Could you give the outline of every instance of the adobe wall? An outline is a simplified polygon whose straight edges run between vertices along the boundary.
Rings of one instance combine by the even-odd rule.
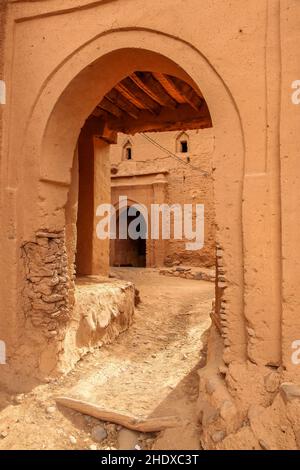
[[[264,127],[265,112],[258,114],[255,120],[251,119],[252,102],[264,102],[264,80],[256,81],[256,88],[245,97],[244,88],[237,79],[231,57],[239,61],[237,66],[245,71],[245,76],[252,76],[247,54],[252,50],[255,58],[255,70],[264,70],[265,59],[263,53],[258,54],[254,45],[264,40],[263,23],[261,30],[257,28],[257,19],[263,8],[258,1],[245,14],[238,3],[228,7],[222,3],[209,9],[202,9],[198,2],[192,1],[186,10],[183,30],[178,41],[173,39],[177,8],[172,2],[167,15],[158,15],[163,23],[159,26],[147,12],[137,19],[133,2],[127,2],[133,12],[128,18],[120,17],[117,2],[92,4],[85,9],[76,10],[76,4],[65,1],[63,12],[58,2],[36,2],[28,4],[11,4],[10,27],[16,17],[14,41],[6,46],[13,59],[10,69],[11,78],[8,84],[8,92],[14,89],[7,117],[7,139],[10,143],[4,153],[3,168],[8,169],[4,182],[6,203],[5,219],[8,233],[2,234],[4,251],[10,260],[15,259],[2,273],[14,292],[18,293],[24,289],[24,268],[19,255],[21,246],[29,242],[35,243],[37,233],[43,229],[50,233],[62,234],[65,224],[65,208],[70,180],[70,171],[80,129],[87,117],[104,94],[122,77],[137,69],[159,70],[191,80],[183,70],[187,70],[208,101],[214,123],[216,146],[214,164],[216,168],[216,212],[220,241],[225,254],[224,262],[230,274],[228,288],[224,294],[231,316],[226,347],[227,360],[245,355],[246,349],[243,312],[242,231],[241,211],[242,197],[243,141],[238,114],[234,102],[238,102],[239,112],[246,123],[247,145],[249,161],[255,161],[264,145],[264,135],[258,131]],[[15,330],[22,331],[22,342],[27,342],[27,336],[24,332],[24,297],[4,292],[4,305],[11,321],[9,326],[3,324],[2,331],[8,330],[8,334],[16,339]],[[210,15],[221,19],[229,15],[235,19],[224,27],[222,39],[214,34],[214,41],[210,40],[212,33]],[[169,57],[169,62],[158,55],[131,50],[124,55],[118,52],[124,47],[138,47],[142,38],[146,50]],[[201,16],[204,27],[193,35],[187,25],[196,13]],[[19,364],[18,348],[9,348],[9,357],[16,357],[15,364]],[[104,20],[102,36],[95,18],[100,14]],[[224,45],[233,34],[236,38],[231,47],[224,50]],[[242,34],[242,25],[257,33],[248,36]],[[118,31],[111,31],[111,23],[119,20]],[[202,55],[207,56],[218,70],[217,74]],[[39,350],[40,334],[38,329],[34,334]],[[23,214],[23,207],[31,207],[30,213]],[[222,44],[222,62],[219,61],[219,48]],[[28,323],[28,336],[32,337],[33,331]],[[228,88],[234,90],[234,100],[228,92]],[[128,19],[135,30],[128,30]],[[59,49],[56,40],[58,34],[61,38]],[[163,33],[150,32],[159,28]],[[162,9],[169,8],[164,2]],[[180,58],[180,67],[175,65]],[[33,54],[32,44],[36,44]],[[110,56],[113,47],[116,51]]]
[[[296,80],[300,80],[300,62],[296,52],[299,48],[299,24],[300,6],[299,2],[283,0],[281,12],[281,40],[282,44],[281,55],[282,65],[281,92],[280,96],[281,104],[280,135],[280,160],[281,170],[280,174],[282,218],[282,297],[283,307],[282,322],[283,344],[283,360],[284,366],[289,371],[291,379],[299,371],[300,365],[291,361],[291,355],[297,351],[294,342],[300,340],[300,319],[298,313],[300,304],[299,291],[297,280],[300,274],[300,263],[298,253],[298,248],[300,241],[300,235],[295,225],[295,220],[298,220],[299,208],[299,188],[300,168],[299,164],[300,146],[299,132],[300,118],[300,105],[293,104],[291,96],[296,90],[290,86]]]
[[[212,162],[214,147],[214,138],[213,129],[203,129],[203,130],[187,132],[189,143],[189,153],[177,153],[177,138],[181,132],[148,133],[150,138],[177,156],[180,161],[153,145],[141,135],[127,136],[119,134],[118,139],[118,145],[111,146],[110,153],[111,162],[114,172],[112,179],[112,200],[115,205],[120,195],[127,195],[129,199],[142,203],[145,199],[145,192],[150,194],[148,198],[152,203],[156,203],[151,195],[152,187],[143,186],[139,188],[141,178],[137,175],[153,173],[152,178],[153,182],[156,174],[165,172],[166,184],[166,192],[165,203],[170,205],[175,204],[193,204],[194,216],[193,222],[195,223],[195,204],[204,204],[205,217],[204,246],[201,250],[186,250],[187,239],[179,240],[172,238],[165,242],[164,264],[171,266],[177,263],[186,265],[212,267],[215,263],[215,239]],[[122,161],[123,155],[123,147],[129,140],[132,144],[132,161]],[[147,205],[149,215],[151,211],[150,205]],[[152,258],[155,263],[155,253]],[[150,252],[147,257],[152,257]]]

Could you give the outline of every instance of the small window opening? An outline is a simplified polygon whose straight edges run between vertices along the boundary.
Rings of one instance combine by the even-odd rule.
[[[180,143],[180,152],[183,153],[188,153],[188,142],[186,140],[182,140]]]
[[[133,159],[132,158],[132,149],[131,147],[127,147],[125,150],[126,159],[129,160]]]
[[[176,138],[176,153],[185,154],[186,154],[190,152],[190,148],[189,135],[185,132],[183,131],[179,133]]]
[[[132,146],[132,142],[129,140],[127,140],[123,146],[122,155],[122,160],[132,160],[133,155]]]

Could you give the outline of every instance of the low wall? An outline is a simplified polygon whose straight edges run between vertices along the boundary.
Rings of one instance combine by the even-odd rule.
[[[24,305],[24,316],[25,320],[22,338],[13,358],[8,357],[7,364],[2,366],[2,373],[0,379],[1,384],[13,391],[23,391],[31,389],[37,383],[58,375],[68,373],[83,356],[94,349],[114,341],[118,335],[129,328],[133,318],[136,292],[133,284],[125,281],[97,276],[87,276],[74,280],[69,278],[65,264],[66,252],[62,237],[57,234],[40,233],[36,243],[30,242],[24,246],[25,269],[27,274],[27,280],[23,295],[27,300]],[[41,268],[40,263],[46,256],[48,263]],[[65,291],[72,284],[71,296],[67,295]],[[36,349],[30,347],[29,339]],[[56,253],[49,253],[52,249]]]
[[[134,287],[132,283],[119,280],[106,279],[96,276],[86,276],[76,279],[75,298],[75,302],[72,322],[66,334],[64,341],[64,353],[60,360],[59,367],[61,371],[65,372],[72,369],[74,365],[82,356],[91,351],[96,347],[113,342],[119,334],[127,330],[132,321],[134,313],[135,291]]]

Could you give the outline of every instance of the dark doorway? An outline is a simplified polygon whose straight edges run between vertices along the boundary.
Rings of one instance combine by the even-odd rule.
[[[118,267],[146,267],[146,242],[145,235],[147,228],[146,222],[143,216],[138,212],[133,216],[128,214],[130,207],[126,209],[127,214],[127,239],[119,239],[120,215],[117,220],[117,239],[113,241],[114,246],[111,252],[112,259],[111,260],[111,265]],[[131,222],[135,221],[138,216],[142,222],[137,227],[137,231],[141,234],[137,239],[133,239],[129,236],[128,231]]]

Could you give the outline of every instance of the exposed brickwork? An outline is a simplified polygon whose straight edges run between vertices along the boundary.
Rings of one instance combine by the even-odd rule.
[[[26,274],[25,303],[25,314],[27,318],[30,318],[33,325],[40,328],[46,337],[50,338],[58,335],[62,325],[64,325],[69,317],[69,296],[73,281],[68,274],[68,267],[64,232],[53,233],[40,231],[36,235],[36,242],[29,242],[23,245],[22,252],[24,258]]]

